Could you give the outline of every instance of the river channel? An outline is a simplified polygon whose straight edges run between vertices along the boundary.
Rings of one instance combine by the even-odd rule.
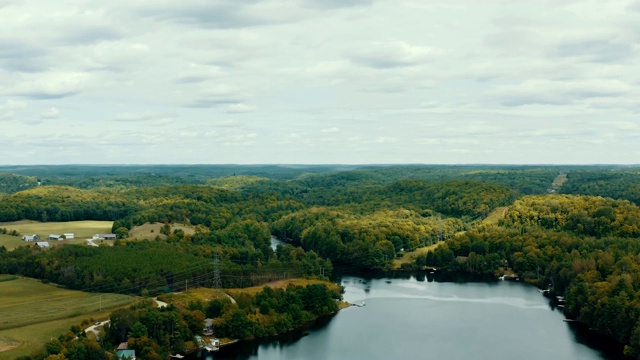
[[[445,278],[436,274],[415,277],[370,279],[356,276],[344,276],[338,280],[345,288],[344,299],[351,303],[365,303],[363,307],[350,307],[329,318],[320,321],[308,329],[275,339],[238,343],[211,355],[203,355],[197,359],[259,359],[263,360],[286,359],[459,359],[526,360],[541,359],[586,360],[595,359],[618,360],[623,359],[619,345],[576,324],[563,322],[562,312],[532,286],[508,281],[466,281]]]

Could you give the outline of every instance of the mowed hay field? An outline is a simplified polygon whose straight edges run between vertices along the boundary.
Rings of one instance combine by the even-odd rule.
[[[3,234],[0,234],[0,246],[5,246],[6,249],[11,250],[15,249],[17,247],[25,244],[25,243],[20,237],[7,235]]]
[[[393,265],[393,269],[401,269],[402,264],[409,263],[414,263],[417,258],[422,255],[426,255],[429,251],[433,251],[439,246],[445,242],[439,242],[425,247],[417,248],[416,250],[409,252],[404,252],[402,257],[394,260]]]
[[[5,228],[8,230],[15,230],[22,235],[31,235],[36,234],[40,235],[42,241],[47,241],[48,234],[56,234],[61,235],[65,233],[74,233],[74,239],[59,241],[52,241],[49,243],[53,246],[67,243],[74,244],[83,244],[85,239],[90,238],[95,234],[100,233],[111,233],[113,222],[109,221],[83,221],[61,222],[46,222],[46,223],[24,220],[15,222],[6,222],[0,223],[0,228]],[[5,245],[6,249],[11,249],[28,243],[22,242],[21,237],[17,237],[0,235],[0,245]]]
[[[118,294],[96,294],[64,289],[50,284],[44,284],[38,280],[25,278],[18,278],[6,275],[0,275],[0,351],[0,359],[9,359],[23,355],[27,355],[43,346],[51,337],[55,338],[69,330],[70,326],[80,323],[84,318],[105,319],[113,310],[133,303],[134,297]]]
[[[162,223],[147,223],[142,225],[134,227],[129,231],[128,239],[147,240],[154,240],[157,236],[164,240],[166,239],[166,235],[160,233],[161,228],[165,225]],[[172,223],[168,225],[170,225],[172,234],[175,229],[180,229],[186,234],[192,235],[195,233],[195,229],[191,226],[183,224]]]

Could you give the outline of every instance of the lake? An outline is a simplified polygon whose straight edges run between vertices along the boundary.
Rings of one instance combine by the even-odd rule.
[[[578,360],[601,359],[614,360],[623,359],[621,347],[608,339],[594,334],[579,325],[563,322],[564,316],[535,287],[508,281],[449,281],[439,276],[419,277],[369,279],[353,276],[344,276],[339,281],[345,288],[344,299],[352,303],[365,303],[365,307],[351,307],[304,330],[276,339],[240,343],[223,349],[218,353],[201,357],[201,359],[408,359],[420,358],[453,360],[458,359],[520,359],[549,359]]]

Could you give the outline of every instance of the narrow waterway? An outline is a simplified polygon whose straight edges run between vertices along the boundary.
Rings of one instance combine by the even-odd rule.
[[[621,347],[574,324],[563,322],[564,318],[560,310],[556,308],[532,286],[506,281],[478,281],[456,282],[423,277],[367,279],[362,277],[346,276],[339,281],[345,286],[344,299],[352,303],[365,303],[365,307],[351,307],[328,319],[324,319],[308,329],[276,339],[239,343],[212,355],[202,354],[201,359],[404,359],[422,358],[455,360],[460,359],[515,359],[526,360],[540,359],[587,360],[594,359],[621,360]]]

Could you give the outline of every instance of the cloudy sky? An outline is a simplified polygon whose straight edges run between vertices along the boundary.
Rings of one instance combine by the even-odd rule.
[[[537,163],[640,163],[640,1],[550,1],[311,0],[112,0],[108,1],[0,0],[0,164],[263,163],[428,163]]]

